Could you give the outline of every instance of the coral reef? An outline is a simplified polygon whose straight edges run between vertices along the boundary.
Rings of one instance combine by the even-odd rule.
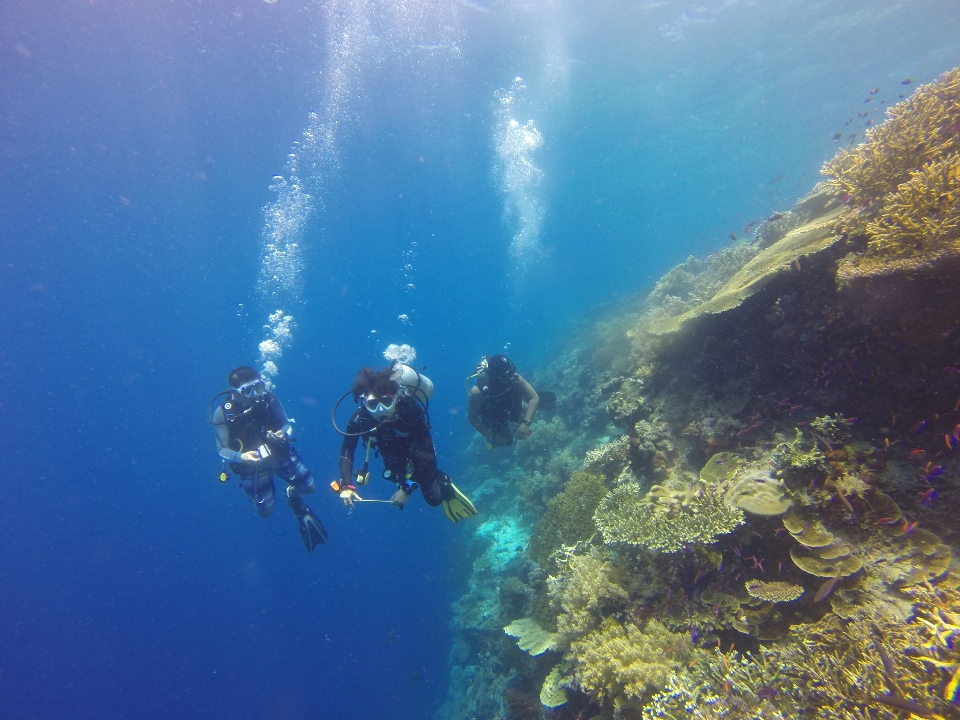
[[[555,708],[566,704],[568,697],[567,691],[561,684],[563,678],[562,665],[558,665],[553,667],[545,679],[541,689],[539,697],[542,705],[548,708]]]
[[[960,154],[956,153],[947,157],[934,160],[912,173],[909,180],[901,184],[896,191],[885,199],[879,217],[867,223],[865,228],[869,238],[866,250],[861,254],[850,254],[838,266],[837,277],[840,282],[847,282],[856,278],[873,277],[900,272],[912,272],[960,257]]]
[[[529,551],[533,559],[543,565],[558,548],[590,538],[597,530],[593,518],[594,512],[608,491],[602,475],[584,470],[573,473],[562,492],[551,499],[530,543]]]
[[[780,274],[796,271],[803,257],[806,262],[841,239],[837,230],[837,222],[846,209],[835,197],[835,193],[826,188],[820,188],[814,193],[826,197],[823,212],[800,227],[793,229],[781,239],[752,258],[710,299],[678,316],[665,319],[651,324],[648,329],[653,335],[662,335],[675,332],[686,323],[701,316],[722,313],[737,307],[768,284]]]
[[[654,485],[647,497],[641,497],[639,486],[634,483],[624,484],[612,491],[598,506],[594,519],[607,544],[636,545],[665,552],[676,552],[691,544],[710,544],[745,521],[741,511],[726,504],[721,497],[711,490],[705,490],[699,482],[682,489],[658,493],[659,487]]]
[[[612,564],[602,551],[592,547],[587,554],[569,557],[567,571],[549,580],[551,598],[562,611],[557,620],[558,632],[565,643],[595,627],[601,622],[604,616],[614,610],[625,608],[630,594],[621,582],[622,569]]]
[[[621,624],[608,617],[600,627],[572,644],[568,656],[573,666],[573,686],[593,698],[611,704],[616,711],[620,712],[629,707],[642,707],[643,701],[653,693],[662,689],[673,674],[689,661],[693,646],[687,636],[670,632],[655,619],[648,621],[642,629],[632,623]]]
[[[526,651],[532,656],[538,656],[555,647],[559,638],[557,634],[548,632],[541,628],[537,622],[530,618],[521,618],[512,622],[503,629],[508,636],[518,638],[517,644],[520,649]]]
[[[537,373],[537,386],[557,388],[557,409],[537,424],[533,438],[495,454],[472,440],[464,483],[484,500],[484,522],[462,537],[471,572],[455,611],[450,696],[439,717],[634,720],[638,718],[791,718],[901,720],[906,716],[960,718],[960,574],[953,550],[960,540],[955,518],[960,497],[960,308],[957,174],[960,71],[952,71],[899,106],[862,147],[840,153],[832,164],[834,180],[760,225],[754,237],[703,260],[689,259],[663,277],[653,290],[595,311]],[[519,617],[522,643],[540,656],[521,651],[502,629]]]
[[[745,587],[750,596],[765,601],[777,603],[782,602],[789,602],[797,599],[803,595],[804,591],[802,587],[798,585],[781,581],[765,582],[756,580],[746,582]]]
[[[778,516],[786,512],[792,506],[792,500],[786,493],[786,487],[782,481],[771,477],[769,468],[762,466],[750,466],[726,492],[724,498],[726,503],[757,516]]]
[[[846,194],[851,205],[858,207],[867,206],[883,198],[908,179],[911,173],[927,163],[960,150],[960,134],[956,131],[960,118],[960,69],[955,68],[945,73],[933,83],[921,86],[906,100],[887,110],[888,120],[866,132],[867,140],[852,150],[841,149],[834,158],[824,165],[822,172],[830,178],[828,182],[837,192]]]

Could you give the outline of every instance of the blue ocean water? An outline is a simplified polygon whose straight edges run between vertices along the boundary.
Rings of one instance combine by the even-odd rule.
[[[415,498],[405,512],[365,505],[349,515],[323,487],[335,477],[339,440],[329,423],[330,408],[362,364],[380,366],[388,343],[410,343],[438,389],[430,410],[441,466],[456,479],[468,438],[461,385],[481,355],[506,350],[531,377],[591,308],[645,289],[676,262],[722,247],[752,222],[791,205],[818,181],[820,164],[914,86],[960,63],[957,3],[952,0],[829,2],[710,0],[575,2],[412,1],[264,2],[6,0],[0,7],[0,413],[3,501],[0,511],[0,716],[7,718],[433,718],[447,692],[452,606],[464,577],[460,538],[471,531]],[[235,482],[223,483],[204,407],[236,364],[257,364],[268,318],[277,308],[293,315],[297,325],[277,361],[276,390],[297,422],[300,451],[322,489],[308,500],[327,526],[331,543],[308,556],[285,509],[260,521]],[[263,278],[265,207],[284,219],[285,276]],[[290,154],[308,199],[298,211],[270,189],[275,174],[291,180]],[[387,498],[391,487],[382,482],[367,492]]]

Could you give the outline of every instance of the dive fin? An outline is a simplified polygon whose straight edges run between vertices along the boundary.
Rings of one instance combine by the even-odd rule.
[[[320,520],[303,500],[298,490],[291,485],[287,490],[288,503],[297,518],[298,528],[305,548],[308,552],[312,552],[316,546],[327,542],[327,534]]]
[[[442,506],[445,514],[450,521],[455,523],[463,519],[477,515],[478,511],[468,497],[464,494],[451,482],[448,487],[453,496],[449,499],[442,500]]]

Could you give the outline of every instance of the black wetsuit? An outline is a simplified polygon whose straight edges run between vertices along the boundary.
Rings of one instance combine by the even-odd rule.
[[[492,431],[492,435],[498,445],[510,445],[513,440],[510,423],[523,423],[525,410],[519,380],[515,373],[505,380],[500,380],[489,377],[489,373],[485,370],[477,377],[476,386],[481,391],[476,400],[479,404],[478,416],[484,425]]]
[[[305,493],[313,492],[314,486],[311,474],[291,444],[268,441],[266,433],[280,431],[289,421],[278,398],[271,391],[249,406],[232,395],[214,411],[213,421],[220,446],[240,452],[256,450],[262,445],[267,445],[271,453],[269,457],[257,463],[230,462],[229,468],[241,478],[241,483],[246,493],[254,504],[259,515],[266,517],[273,513],[275,500],[274,474]],[[228,434],[224,438],[224,428]]]
[[[390,481],[402,486],[406,483],[408,465],[412,471],[409,480],[418,484],[427,503],[432,506],[440,505],[442,501],[452,497],[449,477],[438,469],[435,450],[424,410],[411,397],[398,398],[395,413],[391,419],[379,424],[363,407],[356,410],[348,423],[340,454],[340,475],[342,484],[350,484],[353,467],[353,458],[361,433],[374,439]]]

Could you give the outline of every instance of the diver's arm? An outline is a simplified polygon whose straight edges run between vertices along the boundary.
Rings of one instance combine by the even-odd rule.
[[[519,381],[520,387],[526,403],[524,419],[523,423],[529,425],[533,420],[539,404],[539,396],[535,390],[523,377],[518,374],[517,377]]]
[[[351,485],[353,470],[353,461],[355,450],[359,440],[359,434],[360,430],[357,420],[358,411],[351,418],[347,425],[346,431],[347,435],[344,436],[340,452],[339,464],[340,482],[344,485]]]
[[[279,399],[276,395],[271,392],[268,397],[270,405],[271,418],[272,422],[270,424],[273,428],[278,428],[272,431],[276,434],[282,433],[288,440],[293,438],[293,429],[292,422],[287,416]]]
[[[480,411],[483,401],[477,388],[473,386],[468,394],[467,411],[467,419],[477,432],[485,437],[489,437],[491,430],[485,426],[480,417]]]
[[[218,453],[224,461],[237,463],[241,462],[241,453],[232,449],[229,445],[230,437],[229,429],[223,411],[222,407],[217,407],[213,414],[212,419],[218,449]]]

